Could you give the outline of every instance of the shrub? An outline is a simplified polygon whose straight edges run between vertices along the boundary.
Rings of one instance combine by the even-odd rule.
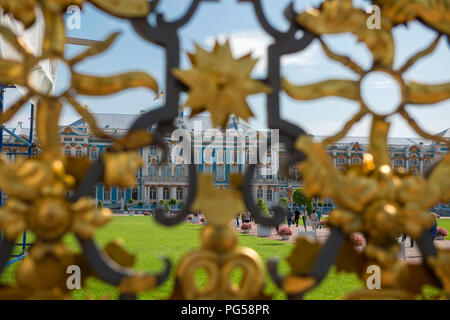
[[[172,205],[177,205],[178,203],[178,201],[177,200],[173,198],[173,199],[170,200],[169,204]]]
[[[352,235],[351,233],[350,240],[352,241],[353,245],[358,247],[363,245],[365,241],[361,234],[357,233],[353,233]]]
[[[103,204],[101,200],[99,200],[98,203],[98,208],[103,208]]]
[[[187,217],[187,218],[190,222],[192,220],[194,216],[191,214],[190,213]]]
[[[139,207],[143,207],[144,205],[144,204],[141,200],[138,204]]]
[[[444,237],[448,236],[448,232],[445,228],[441,227],[438,227],[437,230],[436,237]]]
[[[319,207],[323,207],[324,205],[324,203],[322,202],[318,202],[317,206]]]
[[[135,200],[132,198],[131,198],[127,201],[129,202],[127,203],[134,204]]]
[[[128,207],[125,203],[124,207],[124,211],[128,211]]]
[[[249,223],[243,223],[240,228],[242,228],[240,229],[244,231],[246,230],[250,230],[252,227],[253,226]]]
[[[156,207],[158,203],[155,201],[152,202],[153,207]]]
[[[292,228],[286,227],[288,226],[284,226],[282,227],[278,230],[277,235],[282,236],[291,236],[293,233],[291,229]]]
[[[279,201],[279,203],[282,207],[287,208],[289,203],[288,199],[286,198],[280,198]]]
[[[256,205],[258,210],[259,211],[265,215],[267,216],[269,213],[269,211],[268,207],[266,203],[263,199],[259,198]]]

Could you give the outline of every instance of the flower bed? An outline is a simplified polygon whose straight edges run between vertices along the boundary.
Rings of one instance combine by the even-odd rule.
[[[240,229],[246,233],[250,232],[249,231],[252,227],[253,226],[249,223],[243,223],[240,228],[242,228]]]
[[[350,239],[352,242],[354,246],[359,247],[364,245],[365,241],[362,235],[358,233],[353,233],[350,237]]]
[[[281,236],[283,240],[288,240],[291,235],[293,234],[292,230],[289,227],[285,226],[283,227],[282,227],[278,230],[277,235]]]
[[[444,238],[448,236],[448,232],[445,228],[441,227],[438,227],[437,230],[436,235],[436,239],[440,240],[444,240]]]

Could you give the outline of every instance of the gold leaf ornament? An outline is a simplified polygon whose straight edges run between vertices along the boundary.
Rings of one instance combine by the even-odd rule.
[[[191,117],[204,111],[210,111],[212,122],[214,127],[225,128],[230,115],[235,114],[236,116],[246,120],[253,115],[246,101],[248,95],[259,93],[270,93],[272,89],[260,81],[253,80],[250,75],[257,61],[251,58],[250,54],[244,56],[236,60],[232,54],[229,42],[227,41],[223,44],[216,42],[213,50],[210,53],[198,45],[195,45],[196,52],[188,55],[192,64],[193,68],[188,70],[174,69],[173,75],[189,88],[188,98],[184,105],[192,109]]]
[[[230,184],[227,189],[218,189],[214,187],[214,178],[212,175],[200,174],[198,178],[198,191],[197,196],[192,206],[195,210],[203,211],[207,218],[209,224],[216,226],[226,226],[238,213],[246,211],[246,208],[243,202],[240,188],[242,181],[242,175],[230,175]]]
[[[126,152],[106,152],[102,154],[103,161],[105,166],[105,172],[104,181],[107,186],[112,186],[114,185],[125,188],[134,186],[136,183],[136,172],[143,164],[142,159],[138,152],[132,151]]]

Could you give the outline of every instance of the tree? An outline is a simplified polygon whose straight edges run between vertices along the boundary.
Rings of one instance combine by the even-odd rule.
[[[312,199],[307,196],[306,195],[300,188],[298,188],[294,191],[293,196],[293,201],[296,205],[301,206],[305,206],[310,202],[312,202]]]
[[[279,203],[282,207],[287,208],[289,203],[288,199],[286,198],[280,198],[279,201]]]
[[[261,198],[260,197],[257,201],[257,202],[256,206],[259,211],[266,215],[268,215],[269,211],[268,207],[265,201]]]
[[[309,216],[311,215],[314,209],[313,203],[314,202],[310,201],[306,203],[305,208],[305,209]]]

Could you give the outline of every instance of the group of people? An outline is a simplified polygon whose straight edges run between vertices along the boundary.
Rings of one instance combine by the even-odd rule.
[[[296,207],[294,213],[289,207],[287,217],[287,223],[289,227],[294,224],[298,227],[300,218],[301,217],[306,232],[307,228],[307,222],[308,218],[311,222],[311,225],[314,232],[317,228],[322,228],[320,221],[322,213],[323,212],[317,211],[315,208],[309,217],[307,211],[303,208]]]
[[[432,212],[431,213],[432,217],[433,215],[434,221],[434,222],[432,226],[429,230],[428,232],[431,236],[434,241],[435,238],[437,233],[438,217],[436,213]],[[410,247],[414,247],[414,240],[411,236],[410,239]],[[402,237],[402,242],[405,242],[407,237],[407,236],[406,232]]]
[[[239,221],[241,218],[241,223],[250,223],[252,219],[250,211],[245,213],[241,213],[236,216],[236,225],[239,226],[240,226],[240,221]]]

